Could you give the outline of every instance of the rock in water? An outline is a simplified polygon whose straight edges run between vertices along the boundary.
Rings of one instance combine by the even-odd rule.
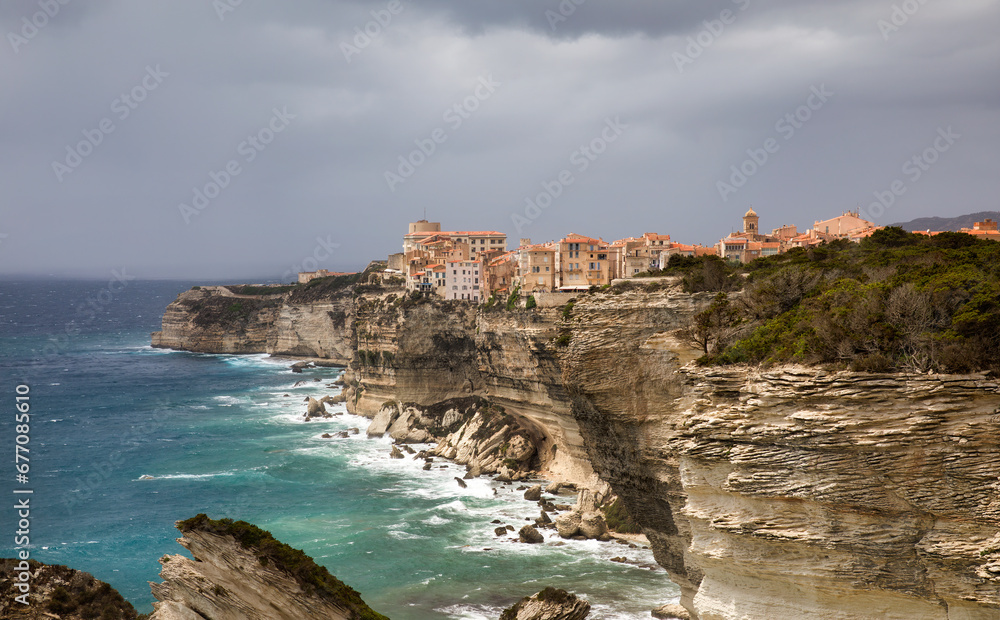
[[[533,525],[524,525],[519,531],[519,540],[524,543],[535,544],[544,542],[544,537]]]
[[[542,489],[540,485],[535,485],[525,491],[524,495],[524,499],[530,501],[539,501],[541,498]]]
[[[459,477],[455,477],[456,482],[458,483],[459,487],[464,488],[462,489],[467,488],[467,485],[463,479]]]
[[[511,607],[505,610],[499,620],[582,620],[588,616],[590,611],[590,603],[564,590],[549,587],[530,597],[526,597]]]
[[[560,537],[566,539],[570,538],[579,533],[581,521],[581,515],[576,512],[568,512],[560,515],[555,519],[555,523],[557,531]]]
[[[608,530],[604,517],[599,513],[591,512],[581,514],[579,529],[580,533],[590,539],[596,539],[606,534]]]
[[[151,620],[184,620],[201,618],[255,620],[389,620],[368,607],[355,591],[331,575],[300,550],[296,550],[274,539],[270,534],[248,523],[226,519],[214,521],[202,514],[177,524],[183,535],[178,541],[194,555],[194,560],[178,555],[161,557],[163,583],[150,585],[156,600]]]
[[[329,413],[325,410],[325,404],[309,396],[308,401],[308,408],[305,416],[308,420],[314,417],[331,417]]]
[[[536,523],[541,524],[548,524],[552,523],[552,520],[544,510],[542,510],[540,516],[536,521]]]
[[[393,445],[390,453],[390,457],[396,459],[403,459],[404,455],[397,446]]]
[[[553,482],[545,487],[545,492],[554,495],[559,493],[563,486],[562,482]]]
[[[494,532],[496,536],[506,536],[508,531],[505,526],[499,526],[494,529]]]
[[[652,610],[651,614],[653,618],[656,618],[662,620],[690,620],[690,614],[685,608],[677,604],[667,604]]]

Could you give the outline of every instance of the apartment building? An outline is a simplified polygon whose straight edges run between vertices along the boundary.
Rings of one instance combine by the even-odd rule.
[[[558,291],[584,290],[592,286],[610,284],[612,273],[609,257],[609,246],[600,239],[596,239],[574,233],[571,233],[557,243],[558,250],[556,256],[558,271]]]
[[[445,298],[449,300],[466,300],[478,303],[483,299],[482,292],[482,263],[478,261],[466,260],[455,260],[448,262],[445,266]]]

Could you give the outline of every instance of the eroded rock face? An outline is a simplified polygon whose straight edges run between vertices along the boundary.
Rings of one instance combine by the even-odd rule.
[[[812,618],[895,618],[983,619],[1000,617],[1000,443],[1000,395],[996,381],[981,376],[925,376],[879,375],[790,367],[763,372],[745,368],[705,369],[680,366],[684,355],[669,343],[673,321],[650,322],[642,311],[626,312],[615,331],[605,328],[613,300],[594,298],[573,309],[587,326],[574,333],[564,371],[575,414],[596,470],[619,495],[649,538],[657,558],[682,588],[682,604],[701,620]]]
[[[504,611],[499,620],[582,620],[588,616],[590,611],[590,603],[564,590],[549,587],[542,591],[532,596],[524,598],[513,606]]]
[[[150,620],[182,620],[211,618],[217,620],[387,620],[368,608],[353,590],[336,581],[333,589],[322,590],[305,583],[271,561],[261,559],[262,552],[244,547],[230,535],[222,535],[195,528],[186,530],[178,542],[192,553],[194,561],[182,555],[166,556],[160,559],[162,583],[150,583],[156,601]]]
[[[326,358],[346,364],[353,356],[352,332],[354,307],[352,287],[323,298],[296,302],[289,294],[258,296],[237,295],[222,286],[207,286],[182,292],[165,310],[161,330],[152,334],[152,346],[157,347],[211,353],[261,353]]]

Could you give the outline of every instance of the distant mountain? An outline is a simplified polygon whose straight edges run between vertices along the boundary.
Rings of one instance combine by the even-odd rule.
[[[908,222],[891,224],[911,232],[916,230],[947,231],[957,231],[961,228],[972,228],[974,223],[989,218],[1000,222],[1000,211],[984,211],[950,218],[934,217],[917,218]]]

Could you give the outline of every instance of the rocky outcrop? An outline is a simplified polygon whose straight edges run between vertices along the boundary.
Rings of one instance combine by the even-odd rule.
[[[573,308],[585,326],[574,330],[563,373],[573,400],[573,410],[595,468],[642,526],[661,565],[682,588],[681,604],[700,620],[811,618],[897,618],[984,619],[1000,616],[1000,449],[995,439],[1000,426],[1000,395],[996,381],[985,376],[880,375],[791,367],[763,371],[749,368],[705,369],[684,365],[685,351],[671,336],[676,320],[648,321],[649,314],[608,298],[595,297]],[[623,311],[612,327],[612,305]]]
[[[31,560],[0,559],[0,618],[7,620],[50,620],[55,617],[64,620],[86,620],[96,618],[113,618],[123,620],[135,620],[138,614],[132,605],[107,583],[98,580],[88,573],[59,565],[50,565]]]
[[[154,347],[210,353],[258,353],[331,359],[345,364],[354,356],[353,340],[354,286],[323,285],[321,281],[317,286],[275,288],[278,293],[248,295],[232,292],[244,290],[238,287],[213,286],[197,287],[180,294],[165,310],[161,331],[153,332],[151,340]]]
[[[534,595],[522,599],[517,603],[504,611],[499,620],[582,620],[588,616],[590,611],[590,603],[564,590],[549,587]]]
[[[484,398],[473,396],[450,399],[425,407],[411,403],[403,404],[391,401],[383,404],[369,426],[367,433],[369,437],[380,437],[388,433],[395,441],[403,444],[437,442],[436,447],[426,452],[426,455],[443,457],[467,466],[471,477],[487,474],[499,474],[509,479],[519,479],[537,468],[539,463],[536,450],[537,438],[542,433],[526,420],[514,417]]]
[[[303,553],[273,539],[270,534],[247,523],[228,520],[213,521],[201,515],[177,524],[184,536],[177,541],[190,552],[194,559],[179,555],[161,557],[163,583],[150,585],[157,601],[150,620],[197,620],[208,618],[217,620],[388,620],[369,608],[356,592],[332,576]]]
[[[534,440],[542,475],[600,486],[589,464],[578,427],[570,411],[570,401],[564,389],[555,341],[561,332],[562,309],[539,309],[531,311],[482,311],[469,304],[431,300],[418,301],[366,295],[359,298],[356,317],[357,353],[345,378],[349,384],[346,399],[349,411],[381,420],[386,401],[408,401],[424,407],[452,399],[473,396],[485,398],[521,422],[524,427],[538,430]]]

